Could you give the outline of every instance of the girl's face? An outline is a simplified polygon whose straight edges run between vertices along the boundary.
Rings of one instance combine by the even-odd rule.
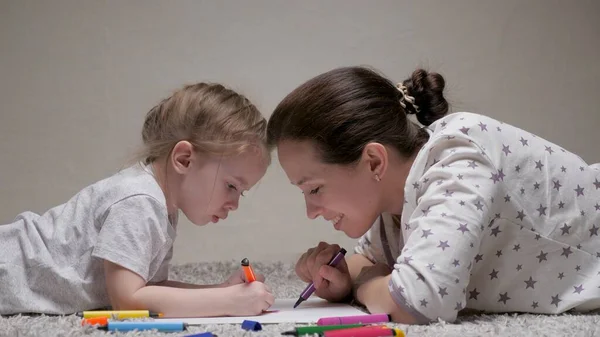
[[[177,206],[192,223],[201,226],[211,222],[215,223],[228,217],[229,212],[234,211],[238,208],[240,196],[256,184],[266,173],[268,163],[262,150],[252,149],[237,155],[220,156],[201,154],[191,151],[182,150],[178,155],[176,146],[174,150],[172,163],[179,176],[174,200]]]
[[[320,216],[331,222],[334,228],[342,231],[351,238],[358,238],[367,232],[381,212],[381,202],[382,194],[381,183],[376,180],[370,162],[363,157],[357,165],[347,166],[324,164],[319,160],[316,150],[310,142],[284,141],[278,145],[278,155],[280,163],[292,184],[298,186],[304,194],[308,218],[314,219]]]

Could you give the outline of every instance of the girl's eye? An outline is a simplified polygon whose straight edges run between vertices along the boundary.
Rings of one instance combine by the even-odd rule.
[[[228,188],[232,190],[237,192],[238,190],[238,189],[235,185],[228,183],[227,186],[228,184]],[[240,194],[242,195],[240,196],[245,196],[244,193],[244,191],[243,190]]]
[[[310,191],[310,194],[317,194],[319,191],[321,187],[318,187]]]

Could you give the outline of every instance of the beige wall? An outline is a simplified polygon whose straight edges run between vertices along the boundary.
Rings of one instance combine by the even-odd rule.
[[[41,212],[68,199],[82,187],[115,172],[139,143],[141,125],[146,111],[169,92],[184,83],[203,80],[220,81],[250,96],[267,116],[284,95],[309,77],[337,66],[363,64],[374,66],[396,80],[402,80],[419,64],[445,74],[455,111],[464,110],[486,114],[518,125],[580,154],[587,162],[599,162],[600,112],[597,105],[600,88],[600,1],[502,0],[379,1],[93,1],[48,1],[0,0],[0,223],[10,222],[17,213],[27,210]],[[174,261],[183,262],[249,258],[268,260],[291,260],[320,240],[338,242],[351,249],[353,243],[322,220],[310,221],[306,218],[302,194],[287,181],[276,159],[262,182],[242,202],[241,209],[222,224],[198,228],[182,221]]]

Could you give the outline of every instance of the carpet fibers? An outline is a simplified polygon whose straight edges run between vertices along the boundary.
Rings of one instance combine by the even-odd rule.
[[[390,325],[403,329],[408,337],[473,336],[497,336],[514,337],[537,336],[570,336],[600,336],[600,314],[568,314],[556,316],[503,314],[505,315],[490,315],[462,316],[457,322],[452,324],[441,322],[423,326]],[[89,327],[82,327],[80,318],[73,316],[63,316],[59,317],[45,316],[15,316],[0,318],[0,336],[65,336],[169,336],[174,337],[185,336],[206,331],[212,332],[220,337],[229,336],[251,337],[270,336],[281,336],[281,332],[290,330],[295,324],[265,324],[262,331],[252,332],[242,330],[239,324],[206,325],[199,327],[190,327],[188,331],[181,333],[160,333],[153,331],[118,333],[109,333]],[[256,263],[255,270],[267,276],[267,283],[272,289],[277,298],[296,298],[305,285],[295,277],[292,264],[278,263],[270,263],[266,264]],[[173,266],[172,278],[176,280],[199,283],[218,283],[240,266],[238,262],[231,261],[226,263],[202,263]]]

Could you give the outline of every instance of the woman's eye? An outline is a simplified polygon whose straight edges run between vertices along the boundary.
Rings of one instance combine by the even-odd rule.
[[[317,194],[319,191],[321,187],[318,187],[310,191],[310,194]]]

